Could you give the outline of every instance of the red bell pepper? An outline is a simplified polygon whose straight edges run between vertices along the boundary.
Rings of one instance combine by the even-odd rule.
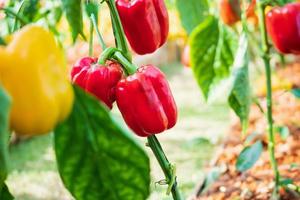
[[[117,63],[108,60],[104,66],[97,64],[97,58],[85,57],[78,62],[72,69],[71,73],[71,77],[73,82],[78,85],[82,88],[96,96],[97,98],[103,102],[112,110],[112,105],[115,100],[115,87],[122,77],[123,73],[121,66]]]
[[[300,3],[291,3],[281,7],[276,7],[271,10],[267,13],[266,20],[267,29],[270,36],[275,46],[278,51],[284,54],[290,54],[288,53],[296,54],[300,54]]]
[[[119,82],[116,88],[116,100],[118,107],[121,112],[124,119],[128,126],[139,136],[145,137],[162,132],[173,127],[176,123],[177,119],[177,108],[168,83],[165,78],[164,74],[157,68],[151,65],[139,67],[136,73],[127,77]]]
[[[167,10],[165,4],[163,0],[116,0],[116,5],[124,30],[126,36],[132,48],[136,53],[141,55],[151,53],[163,45],[166,41],[168,35],[169,29],[169,19]]]

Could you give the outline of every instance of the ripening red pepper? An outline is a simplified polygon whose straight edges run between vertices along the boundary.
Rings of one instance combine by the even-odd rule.
[[[168,14],[164,0],[116,0],[116,4],[117,8],[124,30],[126,36],[133,50],[138,54],[142,55],[152,53],[166,42],[169,30],[169,19]]]
[[[127,77],[119,82],[116,88],[116,100],[118,107],[121,112],[124,119],[128,126],[138,135],[144,137],[160,133],[171,128],[176,124],[177,118],[177,108],[168,83],[163,73],[157,68],[151,65],[139,67],[136,73]]]
[[[276,7],[271,10],[267,13],[266,20],[267,29],[270,36],[275,46],[278,51],[284,54],[290,54],[288,53],[296,54],[300,54],[300,3],[291,3],[281,7]]]
[[[121,66],[119,64],[112,61],[107,61],[105,66],[99,65],[97,62],[97,58],[85,57],[78,61],[72,69],[71,74],[72,82],[76,84],[82,88],[96,96],[100,100],[106,104],[112,110],[112,105],[115,100],[115,88],[119,80],[121,80],[123,73]]]
[[[231,26],[241,20],[240,16],[241,14],[241,7],[239,1],[240,0],[220,0],[219,4],[220,10],[220,16],[223,22],[228,25]],[[255,24],[256,24],[258,19],[257,18],[256,13],[255,15],[256,0],[252,0],[248,6],[246,11],[246,15],[247,19],[253,19],[254,23]]]

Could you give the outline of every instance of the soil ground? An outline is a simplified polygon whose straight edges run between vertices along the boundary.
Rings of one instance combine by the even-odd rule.
[[[245,141],[241,136],[241,130],[240,123],[236,120],[229,130],[222,148],[216,159],[214,166],[222,167],[223,172],[219,179],[208,188],[199,198],[199,200],[248,200],[252,199],[261,200],[265,200],[270,199],[274,187],[273,180],[273,172],[269,162],[269,155],[267,151],[267,133],[266,129],[267,125],[264,115],[261,110],[257,105],[253,105],[251,110],[250,119],[250,123],[248,131],[248,135],[255,135],[252,141],[252,143],[258,140],[262,140],[264,145],[264,152],[253,168],[245,172],[241,173],[236,170],[236,162],[239,154],[245,146]],[[282,179],[288,180],[289,184],[285,184],[285,190],[281,187],[280,194],[282,200],[293,200],[300,199],[300,195],[294,191],[300,192],[299,188],[300,180],[300,145],[299,141],[300,137],[300,99],[295,97],[292,93],[284,89],[286,85],[283,80],[289,80],[292,88],[300,88],[300,63],[294,63],[284,68],[278,69],[277,73],[280,80],[279,82],[285,86],[276,85],[276,90],[273,95],[273,115],[275,127],[285,127],[289,129],[284,136],[276,133],[276,152],[275,157],[278,162],[280,174]],[[259,100],[263,110],[265,111],[266,99],[262,96]],[[292,185],[290,179],[294,181]]]

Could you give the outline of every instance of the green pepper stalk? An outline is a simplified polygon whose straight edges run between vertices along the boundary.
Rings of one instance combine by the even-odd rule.
[[[167,158],[158,140],[155,135],[152,135],[147,137],[148,141],[148,146],[150,147],[156,158],[165,175],[165,181],[169,186],[167,192],[168,195],[171,191],[174,200],[182,200],[179,190],[177,186],[177,183],[175,171],[175,166],[170,163]],[[114,53],[112,57],[113,58],[119,62],[125,69],[127,73],[127,75],[131,75],[136,73],[137,69],[138,68],[129,61],[127,59],[120,51],[114,51]]]
[[[116,46],[122,51],[126,58],[130,61],[132,60],[132,57],[130,52],[128,48],[128,44],[127,44],[124,31],[120,19],[114,0],[105,0],[107,3],[110,10],[111,18],[112,19],[113,31],[116,41]]]
[[[265,16],[265,9],[266,7],[261,0],[258,0],[259,21],[260,33],[261,31],[262,45],[261,47],[262,51],[262,58],[264,62],[266,72],[267,96],[267,109],[268,131],[268,149],[270,156],[270,160],[271,164],[274,174],[274,181],[275,183],[273,196],[277,199],[278,199],[278,194],[280,182],[280,176],[278,168],[278,165],[275,156],[275,142],[273,126],[272,104],[272,83],[271,76],[270,55],[270,46],[268,42],[268,38],[266,29]]]
[[[102,36],[100,32],[97,24],[95,15],[93,14],[91,14],[90,18],[94,28],[95,28],[100,44],[103,51],[107,48],[107,47]]]
[[[130,53],[128,47],[126,40],[125,35],[120,19],[114,0],[105,0],[108,5],[110,10],[114,34],[116,41],[117,48],[121,51],[115,51],[112,57],[116,60],[126,69],[127,75],[131,75],[135,73],[138,68],[132,64],[132,58]],[[153,152],[161,167],[166,177],[166,181],[169,186],[167,193],[168,195],[171,191],[174,200],[182,200],[181,196],[178,189],[177,184],[175,172],[175,168],[168,160],[157,138],[153,135],[148,137],[148,144]]]

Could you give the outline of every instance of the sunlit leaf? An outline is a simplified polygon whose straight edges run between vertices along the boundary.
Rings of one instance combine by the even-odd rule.
[[[84,38],[85,38],[83,31],[83,24],[82,7],[81,0],[62,0],[63,8],[67,18],[70,28],[72,32],[72,37],[74,42],[77,38],[79,34],[80,35]]]
[[[236,49],[236,40],[235,35],[228,29],[225,26],[219,25],[218,19],[213,16],[208,16],[206,20],[199,25],[192,33],[190,38],[191,58],[191,63],[194,75],[200,87],[205,98],[207,99],[214,84],[218,83],[221,80],[226,77],[230,74],[230,69],[232,65],[234,58],[234,53]]]
[[[257,141],[257,142],[250,146],[245,147],[237,159],[236,167],[238,171],[243,172],[253,167],[254,165],[258,160],[263,150],[263,146],[261,141]]]
[[[98,100],[75,87],[76,99],[72,113],[66,122],[58,126],[55,130],[55,149],[59,172],[66,187],[77,200],[97,200],[101,199],[110,200],[119,200],[123,199],[142,200],[147,199],[149,194],[150,176],[150,172],[149,159],[141,147],[130,137],[128,132],[120,127],[112,117],[108,110],[101,105]]]
[[[242,35],[240,39],[239,46],[234,63],[233,72],[233,86],[228,99],[229,104],[236,114],[239,117],[243,127],[243,131],[245,132],[248,124],[248,120],[250,109],[251,99],[251,95],[249,79],[248,66],[249,62],[248,53],[248,43],[247,39],[245,35]]]
[[[189,34],[203,21],[208,14],[208,10],[209,8],[207,0],[176,0],[176,2],[177,8],[180,14],[181,21],[184,28],[187,32]]]

